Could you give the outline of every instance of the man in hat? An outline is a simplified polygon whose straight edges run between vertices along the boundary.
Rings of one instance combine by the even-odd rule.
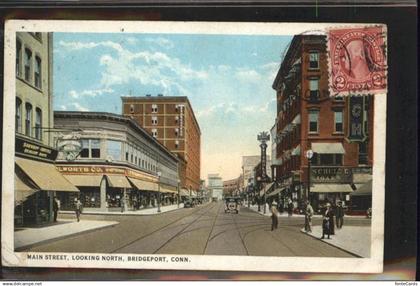
[[[271,214],[272,212],[271,218],[272,220],[271,231],[278,228],[278,217],[277,204],[275,201],[272,203],[271,210]]]
[[[343,225],[343,223],[344,211],[341,200],[340,202],[339,200],[336,209],[336,223],[337,229],[341,229]]]
[[[309,201],[310,200],[306,200],[305,218],[305,231],[308,232],[312,232],[312,217],[314,213],[314,211]]]

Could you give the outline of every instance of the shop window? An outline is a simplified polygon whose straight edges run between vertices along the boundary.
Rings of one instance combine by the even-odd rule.
[[[31,79],[31,69],[32,53],[29,49],[25,49],[24,67],[25,71],[24,72],[24,76],[26,81],[30,81]]]
[[[26,103],[25,107],[26,111],[25,126],[25,135],[30,136],[32,136],[32,105],[28,103]]]
[[[34,81],[35,85],[37,88],[41,88],[42,76],[41,78],[42,65],[41,58],[37,56],[36,58],[35,56],[35,62],[34,77]]]
[[[319,67],[319,53],[316,51],[311,51],[309,54],[309,68],[312,69],[318,69]]]
[[[317,110],[309,110],[309,132],[312,133],[318,133],[319,131],[319,122],[318,124],[319,118],[319,111]]]
[[[16,76],[19,76],[19,78],[22,74],[21,68],[21,64],[22,58],[21,60],[22,54],[22,44],[18,39],[16,42]]]
[[[80,153],[80,157],[83,158],[89,158],[89,140],[87,139],[82,139],[81,141],[82,145],[82,149]]]
[[[310,79],[309,81],[310,99],[311,100],[317,100],[319,97],[319,79]]]
[[[36,107],[35,120],[35,138],[39,140],[42,140],[42,113],[41,109],[37,108]]]
[[[323,166],[329,166],[334,165],[334,158],[333,154],[321,154],[320,157],[320,165]]]
[[[111,158],[113,160],[119,161],[121,160],[122,142],[113,140],[107,140],[107,158]],[[126,154],[127,158],[128,156],[128,151]]]
[[[16,105],[15,120],[15,124],[16,132],[21,133],[22,133],[22,101],[18,98],[16,98]]]
[[[92,158],[100,158],[100,140],[98,139],[91,139],[91,150]]]
[[[334,117],[335,127],[334,131],[337,133],[343,133],[343,111],[341,110],[337,110],[335,111],[334,112]]]

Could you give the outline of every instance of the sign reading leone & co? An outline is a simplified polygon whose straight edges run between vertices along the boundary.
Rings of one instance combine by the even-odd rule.
[[[57,155],[57,150],[42,144],[27,140],[22,138],[16,137],[15,140],[15,152],[18,154],[35,158],[54,161],[56,159]]]
[[[318,183],[352,183],[352,170],[351,168],[339,167],[311,167],[311,182]]]

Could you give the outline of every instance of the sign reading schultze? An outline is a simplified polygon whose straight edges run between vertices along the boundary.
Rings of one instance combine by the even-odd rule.
[[[311,167],[311,182],[318,183],[352,183],[352,170],[351,168],[339,167]]]

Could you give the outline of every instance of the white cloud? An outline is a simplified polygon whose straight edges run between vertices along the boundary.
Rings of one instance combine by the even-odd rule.
[[[159,46],[168,49],[172,49],[174,46],[173,42],[167,39],[162,37],[157,37],[159,38],[146,38],[145,41],[151,43],[157,44]]]
[[[236,78],[241,81],[252,84],[260,82],[262,77],[261,76],[256,70],[243,68],[239,68],[235,73]]]
[[[68,94],[71,97],[75,99],[79,99],[78,98],[87,96],[88,97],[94,97],[108,93],[113,93],[114,91],[113,89],[107,88],[102,88],[104,89],[88,90],[84,90],[80,92],[78,92],[74,90],[70,90]]]
[[[65,105],[61,105],[60,108],[60,110],[64,110],[63,111],[67,110],[67,107]]]
[[[135,44],[139,42],[138,41],[136,38],[132,37],[127,37],[129,38],[126,38],[127,43],[131,44]]]
[[[79,103],[71,103],[72,106],[78,111],[89,111],[89,109],[80,105]]]

